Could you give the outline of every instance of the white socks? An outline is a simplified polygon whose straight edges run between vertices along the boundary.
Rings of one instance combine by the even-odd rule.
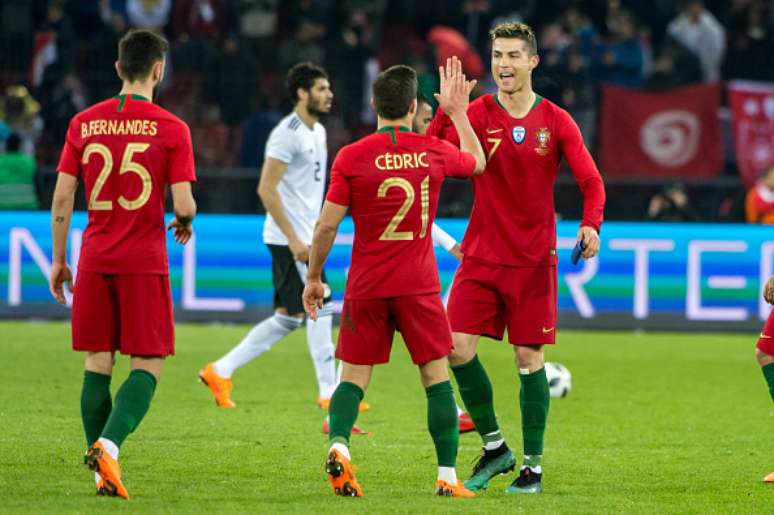
[[[498,448],[504,443],[504,440],[505,439],[501,438],[496,440],[488,442],[484,442],[484,449],[487,450],[494,450]],[[497,432],[490,433],[485,436],[495,435],[500,432],[499,431],[495,431]]]
[[[464,410],[457,404],[456,403],[457,412],[457,416],[460,417],[464,412]]]
[[[105,450],[112,458],[117,460],[119,453],[119,448],[115,443],[108,439],[101,437],[98,440],[103,446]]]
[[[330,450],[334,450],[334,449],[338,451],[346,457],[347,459],[351,461],[351,458],[348,447],[346,445],[342,443],[336,442],[331,445]]]
[[[319,397],[326,399],[331,397],[337,385],[335,359],[334,355],[335,351],[332,339],[332,314],[325,314],[326,306],[324,306],[316,322],[309,318],[306,323],[307,341],[309,351],[313,361],[319,389]]]
[[[454,467],[446,467],[438,466],[438,479],[446,482],[452,485],[457,485],[457,480],[456,471]]]
[[[270,349],[274,344],[300,326],[303,320],[280,314],[273,315],[254,326],[239,344],[223,357],[214,363],[215,372],[221,377],[230,378],[234,371],[246,364]]]

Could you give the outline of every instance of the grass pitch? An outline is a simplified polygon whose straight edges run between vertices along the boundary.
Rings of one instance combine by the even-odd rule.
[[[573,390],[568,397],[551,403],[544,461],[544,495],[511,497],[503,492],[514,476],[492,479],[489,490],[470,500],[432,497],[435,475],[434,451],[425,427],[425,395],[405,350],[396,343],[391,364],[377,368],[367,399],[373,407],[357,423],[373,435],[353,438],[351,450],[366,497],[355,499],[333,497],[322,470],[327,441],[320,431],[324,414],[316,407],[316,387],[303,331],[298,331],[234,375],[236,410],[217,410],[208,391],[195,380],[199,367],[222,354],[245,334],[247,326],[178,325],[177,356],[169,360],[149,415],[122,448],[120,459],[131,501],[95,497],[92,476],[80,462],[85,447],[79,412],[82,357],[69,350],[69,325],[62,323],[1,322],[4,357],[0,405],[0,512],[93,512],[98,510],[170,512],[443,513],[453,512],[610,513],[774,513],[774,485],[760,482],[763,475],[774,470],[774,408],[753,355],[754,335],[688,334],[560,331],[557,346],[548,351],[548,360],[564,363],[573,372]],[[518,386],[509,345],[483,341],[480,353],[492,379],[500,424],[513,450],[521,450],[517,394]],[[461,435],[458,471],[466,478],[481,445],[477,434]],[[127,358],[120,358],[113,379],[113,392],[127,375]]]

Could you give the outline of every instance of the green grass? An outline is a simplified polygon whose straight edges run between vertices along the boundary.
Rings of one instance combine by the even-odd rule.
[[[431,496],[435,477],[434,450],[425,428],[425,398],[416,373],[401,345],[396,345],[391,364],[377,369],[367,399],[373,406],[357,422],[374,435],[353,438],[352,449],[365,499],[334,498],[322,471],[327,439],[319,432],[323,415],[315,405],[316,386],[302,330],[235,374],[235,410],[216,410],[207,390],[195,381],[199,367],[227,350],[243,336],[247,326],[179,325],[177,355],[168,362],[149,415],[120,451],[124,480],[133,498],[129,502],[94,497],[92,475],[80,464],[84,443],[79,412],[82,357],[69,350],[69,326],[61,323],[1,322],[4,357],[0,409],[0,512],[93,512],[100,509],[166,512],[446,513],[450,512],[609,513],[773,513],[774,485],[761,483],[761,477],[774,469],[774,409],[753,354],[754,335],[685,334],[560,331],[559,344],[548,352],[549,360],[565,363],[573,373],[573,392],[551,405],[544,461],[544,495],[510,497],[503,493],[511,478],[494,478],[489,490],[473,500],[443,499]],[[497,410],[506,439],[520,451],[518,386],[509,345],[484,341],[480,351],[493,383]],[[462,435],[458,469],[465,476],[480,449],[477,435]],[[113,392],[127,374],[127,359],[121,358],[116,368]]]

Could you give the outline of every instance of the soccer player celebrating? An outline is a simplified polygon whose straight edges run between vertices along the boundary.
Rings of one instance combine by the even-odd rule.
[[[322,266],[333,244],[339,224],[349,208],[355,225],[352,261],[348,277],[336,356],[343,361],[342,379],[332,397],[330,408],[330,448],[326,463],[329,479],[336,495],[361,496],[362,491],[355,478],[348,448],[349,438],[374,365],[388,362],[395,329],[399,328],[414,363],[418,365],[428,401],[428,427],[435,445],[438,462],[437,495],[472,498],[473,494],[457,482],[455,467],[458,442],[457,414],[447,368],[452,342],[446,314],[439,296],[440,285],[429,231],[436,212],[441,183],[446,176],[469,177],[482,171],[485,163],[484,154],[466,116],[469,94],[473,84],[466,81],[459,61],[455,57],[444,70],[440,99],[459,134],[462,151],[439,139],[411,133],[409,127],[416,112],[416,71],[406,66],[394,66],[379,74],[373,86],[373,100],[378,116],[378,132],[343,148],[332,166],[330,189],[314,234],[304,299],[304,307],[313,319],[324,302],[325,290],[322,280]]]
[[[453,333],[454,347],[450,361],[462,398],[484,442],[484,451],[465,486],[472,490],[485,489],[493,475],[513,470],[516,460],[504,441],[494,412],[492,386],[476,352],[480,335],[501,339],[507,326],[509,342],[514,346],[516,365],[521,383],[520,401],[524,457],[520,473],[507,491],[517,493],[541,492],[543,442],[549,406],[549,393],[544,366],[543,345],[555,343],[557,301],[556,240],[553,188],[561,158],[565,157],[584,195],[583,217],[578,235],[586,259],[597,255],[605,196],[602,179],[582,140],[579,129],[567,112],[532,91],[531,74],[538,64],[536,39],[531,28],[523,23],[503,23],[492,30],[491,70],[498,92],[483,96],[471,103],[467,113],[487,156],[486,173],[474,179],[474,205],[462,246],[463,259],[450,294],[448,313]],[[440,108],[427,132],[455,143],[460,140],[447,113]]]
[[[262,239],[271,253],[275,311],[273,315],[254,326],[239,344],[216,362],[207,364],[199,373],[200,378],[210,389],[219,407],[235,407],[230,397],[233,372],[267,351],[277,342],[301,326],[304,316],[302,295],[313,229],[320,212],[324,194],[327,157],[326,130],[319,121],[321,116],[330,111],[333,97],[327,74],[323,69],[309,62],[302,62],[290,69],[287,76],[287,89],[296,107],[271,132],[265,150],[265,158],[257,192],[267,212]],[[325,409],[336,385],[334,350],[332,340],[332,310],[329,304],[331,290],[327,290],[326,305],[317,319],[307,321],[307,341],[317,377],[319,393],[318,402]]]
[[[773,401],[774,399],[774,311],[772,311],[769,316],[759,337],[756,348],[756,357],[761,367]],[[764,289],[764,299],[770,304],[774,304],[774,276],[768,280]],[[774,471],[763,478],[764,481],[774,483]]]
[[[78,113],[70,122],[58,167],[58,176],[52,204],[52,229],[53,251],[50,287],[52,295],[63,305],[66,301],[63,285],[73,280],[66,262],[66,243],[78,181],[83,180],[88,201],[88,222],[83,238],[73,298],[72,321],[73,350],[86,352],[81,404],[82,419],[88,448],[84,461],[96,474],[98,494],[128,498],[117,460],[120,448],[129,434],[135,430],[148,411],[166,356],[174,354],[174,328],[164,224],[165,186],[171,185],[175,218],[169,225],[177,242],[183,244],[190,240],[196,208],[189,183],[196,181],[190,131],[184,122],[152,102],[154,91],[163,78],[167,42],[160,35],[142,29],[128,32],[119,42],[117,72],[123,83],[120,94]],[[131,373],[111,401],[110,385],[115,351],[131,356]]]

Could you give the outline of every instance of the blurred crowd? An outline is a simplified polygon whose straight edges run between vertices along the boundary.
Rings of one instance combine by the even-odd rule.
[[[398,63],[410,64],[419,71],[421,91],[430,98],[437,87],[436,66],[451,54],[462,56],[467,74],[480,80],[477,94],[494,89],[488,75],[488,29],[502,21],[521,20],[535,26],[542,61],[535,74],[535,90],[569,110],[581,126],[589,146],[593,149],[598,89],[601,83],[657,89],[736,78],[774,81],[774,8],[768,0],[461,0],[424,2],[397,0],[0,0],[0,150],[10,133],[19,137],[21,151],[48,165],[56,162],[69,118],[87,105],[116,94],[120,85],[113,68],[118,40],[129,27],[151,28],[165,33],[171,44],[167,73],[158,101],[190,123],[199,165],[254,168],[260,164],[263,146],[269,130],[290,107],[283,85],[285,71],[297,61],[309,60],[322,64],[329,72],[334,93],[334,112],[326,121],[331,151],[368,131],[375,120],[368,104],[370,83],[380,69]]]

